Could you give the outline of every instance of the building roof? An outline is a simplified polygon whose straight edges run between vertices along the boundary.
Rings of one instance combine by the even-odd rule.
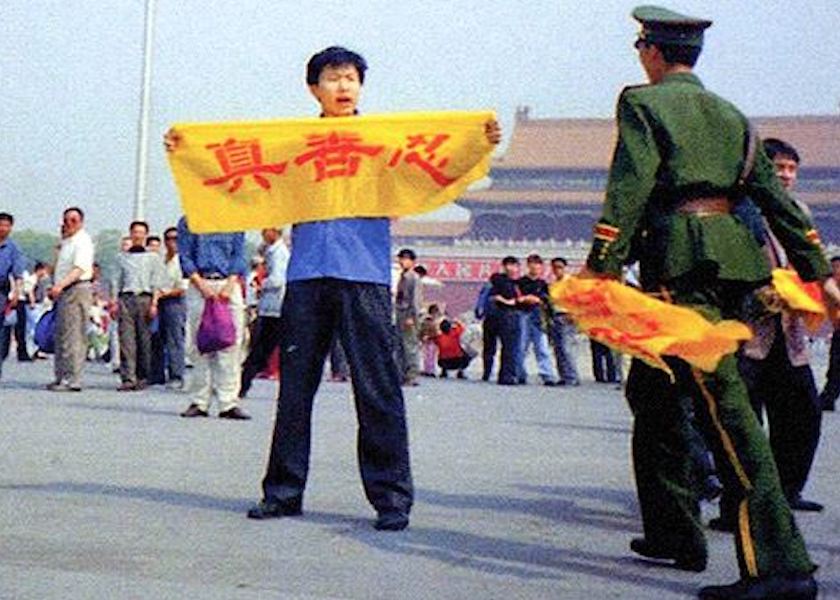
[[[574,191],[542,190],[518,190],[489,188],[482,190],[468,191],[459,198],[458,203],[468,207],[471,203],[492,204],[496,203],[508,205],[514,204],[537,205],[550,204],[573,205],[589,205],[602,202],[604,195],[603,191]]]
[[[458,237],[467,233],[470,228],[470,220],[458,221],[421,220],[405,219],[400,219],[392,224],[392,236],[397,237],[423,237],[427,238],[436,237]]]
[[[486,207],[496,204],[506,206],[517,205],[532,205],[536,206],[553,205],[564,206],[587,205],[599,205],[604,199],[604,191],[576,191],[491,189],[468,191],[459,198],[458,203],[469,209],[476,204]],[[793,195],[810,206],[837,205],[840,192],[806,192],[797,190]]]
[[[530,119],[526,110],[518,113],[507,152],[494,162],[494,168],[608,169],[617,136],[614,119]],[[751,119],[762,137],[779,137],[796,147],[802,159],[804,167],[840,167],[840,116],[780,116],[776,117],[760,117]]]

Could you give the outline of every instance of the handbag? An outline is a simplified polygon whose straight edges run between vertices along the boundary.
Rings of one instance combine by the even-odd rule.
[[[3,318],[3,327],[13,327],[17,325],[18,319],[18,315],[17,310],[9,305],[7,305],[4,311]]]
[[[34,340],[36,345],[43,353],[55,353],[55,334],[57,323],[57,310],[52,308],[41,316],[36,325],[34,335]]]
[[[220,351],[233,346],[236,342],[236,329],[226,300],[212,298],[206,300],[196,338],[197,350],[203,354]]]

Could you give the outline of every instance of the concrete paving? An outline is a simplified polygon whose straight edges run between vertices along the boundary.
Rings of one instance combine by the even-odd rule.
[[[156,388],[140,393],[116,393],[117,378],[104,365],[88,364],[84,393],[48,393],[42,386],[50,380],[50,363],[19,364],[6,361],[0,396],[0,598],[155,598],[249,599],[264,598],[481,598],[656,599],[690,598],[702,584],[726,582],[738,578],[731,538],[710,531],[710,567],[704,574],[688,574],[637,559],[628,550],[628,541],[641,531],[629,460],[630,417],[620,390],[588,381],[578,388],[506,387],[472,381],[426,379],[406,393],[417,500],[409,531],[382,534],[371,529],[374,513],[363,497],[355,459],[355,417],[348,384],[324,383],[316,401],[311,472],[303,517],[263,522],[246,520],[245,511],[259,496],[274,414],[275,382],[257,381],[245,408],[255,417],[249,422],[178,418],[189,396]],[[826,503],[825,513],[797,515],[819,570],[823,598],[840,597],[840,488],[837,484],[838,417],[829,413],[807,497]]]

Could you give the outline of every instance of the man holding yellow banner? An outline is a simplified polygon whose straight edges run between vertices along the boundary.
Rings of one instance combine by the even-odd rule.
[[[404,405],[397,364],[390,292],[390,218],[430,210],[456,198],[467,185],[487,173],[492,148],[500,139],[500,130],[491,113],[457,113],[357,117],[357,106],[367,66],[362,56],[343,48],[332,46],[313,56],[307,66],[306,82],[321,108],[321,118],[257,124],[176,126],[170,134],[179,147],[169,157],[191,227],[199,231],[240,230],[295,222],[283,312],[282,376],[271,452],[263,485],[264,499],[248,511],[248,518],[265,519],[300,515],[308,471],[312,405],[333,336],[337,334],[348,358],[358,418],[358,458],[365,493],[378,515],[375,527],[380,530],[401,530],[408,526],[413,493]]]

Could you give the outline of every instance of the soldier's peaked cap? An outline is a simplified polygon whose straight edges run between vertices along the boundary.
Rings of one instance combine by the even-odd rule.
[[[699,47],[703,46],[703,31],[712,25],[712,21],[687,16],[662,7],[646,5],[635,8],[631,16],[641,24],[642,28],[638,39],[654,44]]]

